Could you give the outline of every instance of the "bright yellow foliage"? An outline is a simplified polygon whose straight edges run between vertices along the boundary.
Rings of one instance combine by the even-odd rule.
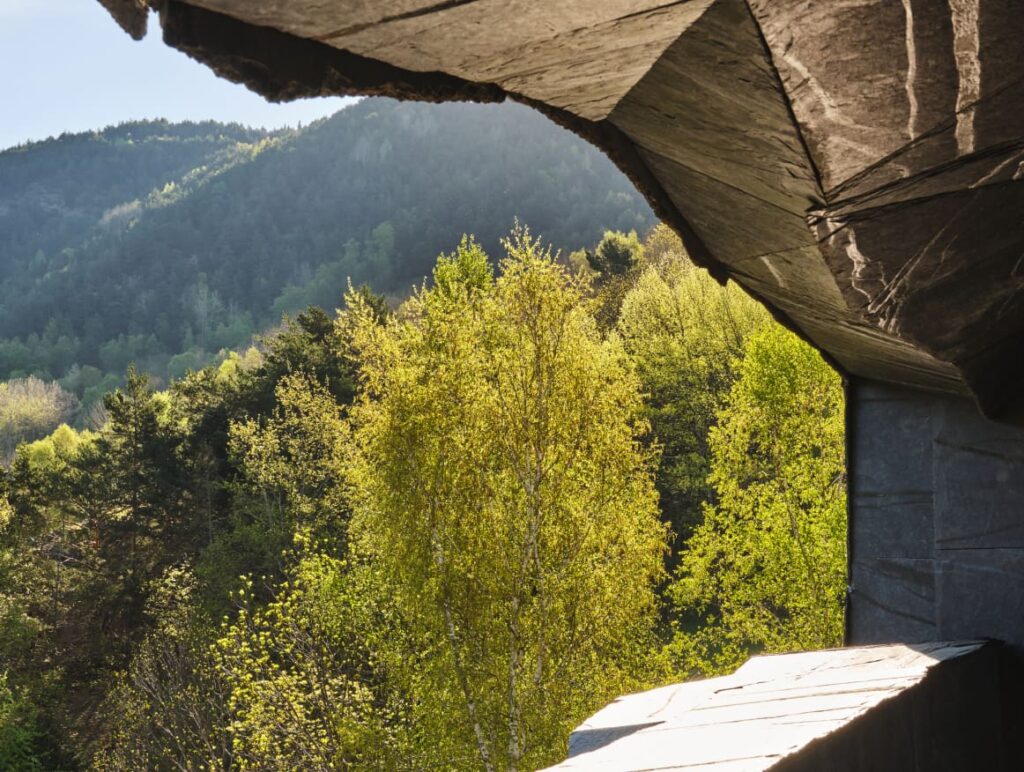
[[[493,278],[485,255],[471,239],[437,264],[433,288],[419,291],[394,319],[382,325],[356,299],[348,321],[362,368],[364,394],[353,409],[356,458],[350,473],[354,490],[352,541],[380,567],[417,649],[395,657],[415,704],[415,719],[424,739],[422,763],[447,768],[533,769],[564,757],[566,736],[574,724],[615,695],[638,685],[646,662],[665,538],[651,476],[652,459],[639,440],[644,431],[638,382],[618,338],[603,338],[584,306],[582,288],[523,230],[509,240],[500,278]]]

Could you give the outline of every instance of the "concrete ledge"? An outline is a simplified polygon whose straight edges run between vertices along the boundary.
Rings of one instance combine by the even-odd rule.
[[[807,771],[899,770],[908,772],[1012,769],[1017,762],[1007,758],[1000,693],[999,644],[970,642],[870,646],[753,658],[730,676],[674,685],[620,698],[587,720],[570,737],[568,760],[551,769],[620,772],[643,770],[709,770],[714,772]]]

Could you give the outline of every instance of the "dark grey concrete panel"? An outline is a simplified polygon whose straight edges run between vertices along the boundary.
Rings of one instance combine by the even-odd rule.
[[[934,406],[930,402],[905,398],[906,392],[889,388],[890,398],[879,398],[877,387],[873,390],[859,388],[853,408],[857,425],[853,434],[854,445],[850,450],[857,458],[850,470],[853,488],[859,494],[868,494],[874,499],[884,496],[930,494],[933,488],[932,447],[933,424],[935,415]]]
[[[851,555],[852,563],[848,631],[849,642],[919,641],[929,638],[992,638],[1005,641],[1024,656],[1024,429],[985,420],[971,402],[874,383],[854,382],[848,392]]]
[[[941,558],[936,560],[937,605],[939,636],[969,633],[973,637],[985,637],[1006,641],[1024,653],[1024,549],[982,549],[978,550],[944,550],[939,552]]]
[[[898,491],[893,493],[881,492],[860,494],[857,501],[857,516],[851,522],[851,536],[858,554],[882,558],[907,558],[928,559],[933,557],[935,544],[933,533],[933,504],[931,491]]]
[[[1024,548],[1024,432],[1017,428],[1004,426],[984,419],[971,406],[944,399],[942,419],[938,422],[934,445],[936,473],[934,491],[936,548],[943,549]]]
[[[851,508],[854,512],[850,522],[854,558],[932,558],[934,546],[933,519],[933,465],[931,436],[933,432],[934,412],[931,405],[907,397],[905,393],[871,384],[858,384],[850,395],[853,420],[850,453],[855,462],[850,465]]]
[[[851,573],[851,590],[849,608],[849,644],[856,645],[897,642],[922,642],[936,639],[939,635],[936,621],[935,562],[927,559],[861,558],[854,560]]]

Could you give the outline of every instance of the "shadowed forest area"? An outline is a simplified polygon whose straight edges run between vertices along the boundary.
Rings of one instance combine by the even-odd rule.
[[[47,352],[50,342],[68,338],[67,358],[4,367],[0,419],[8,460],[0,509],[0,769],[535,769],[562,759],[571,728],[619,694],[734,668],[752,653],[829,647],[842,643],[846,529],[842,386],[819,355],[733,284],[721,286],[690,262],[678,238],[583,144],[509,106],[501,129],[481,130],[483,107],[436,108],[366,100],[297,133],[258,136],[238,128],[189,127],[154,177],[179,175],[162,204],[141,188],[118,190],[84,217],[79,233],[56,235],[36,269],[15,263],[31,232],[6,237],[3,292],[23,298],[22,328],[0,319],[8,351]],[[124,311],[140,291],[154,293],[132,313],[97,312],[95,332],[80,323],[65,283],[107,294]],[[247,314],[237,336],[218,338],[196,321],[196,293],[205,292],[228,327]],[[459,162],[444,156],[451,133],[485,137],[490,146]],[[379,193],[395,216],[341,217],[329,228],[331,211],[369,204]],[[142,335],[149,341],[118,358],[89,359],[111,342]],[[86,154],[112,152],[122,128],[80,140]],[[284,229],[292,206],[326,213],[308,227]],[[344,127],[345,163],[314,143]],[[91,392],[69,379],[93,369]],[[339,164],[328,173],[304,164],[314,159]],[[496,177],[480,173],[508,153]],[[332,194],[327,177],[354,186]],[[427,153],[411,136],[441,143]]]

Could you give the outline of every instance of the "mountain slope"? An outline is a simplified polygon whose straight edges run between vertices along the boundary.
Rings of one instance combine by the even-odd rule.
[[[559,248],[570,249],[595,242],[605,228],[644,229],[654,222],[649,208],[610,162],[579,139],[519,105],[430,105],[366,99],[304,129],[274,134],[215,124],[133,124],[92,135],[69,136],[0,153],[0,221],[18,235],[0,242],[0,379],[29,371],[60,378],[81,393],[102,372],[117,372],[133,361],[164,376],[200,363],[220,348],[242,345],[252,333],[309,304],[337,305],[348,278],[391,294],[404,294],[427,273],[438,253],[453,248],[462,232],[474,233],[492,253],[517,217]]]
[[[261,130],[211,122],[171,124],[163,120],[127,123],[98,132],[73,134],[13,148],[0,153],[0,277],[40,250],[49,255],[85,237],[111,209],[144,196],[154,188],[181,176],[240,143],[257,142],[270,135]]]

